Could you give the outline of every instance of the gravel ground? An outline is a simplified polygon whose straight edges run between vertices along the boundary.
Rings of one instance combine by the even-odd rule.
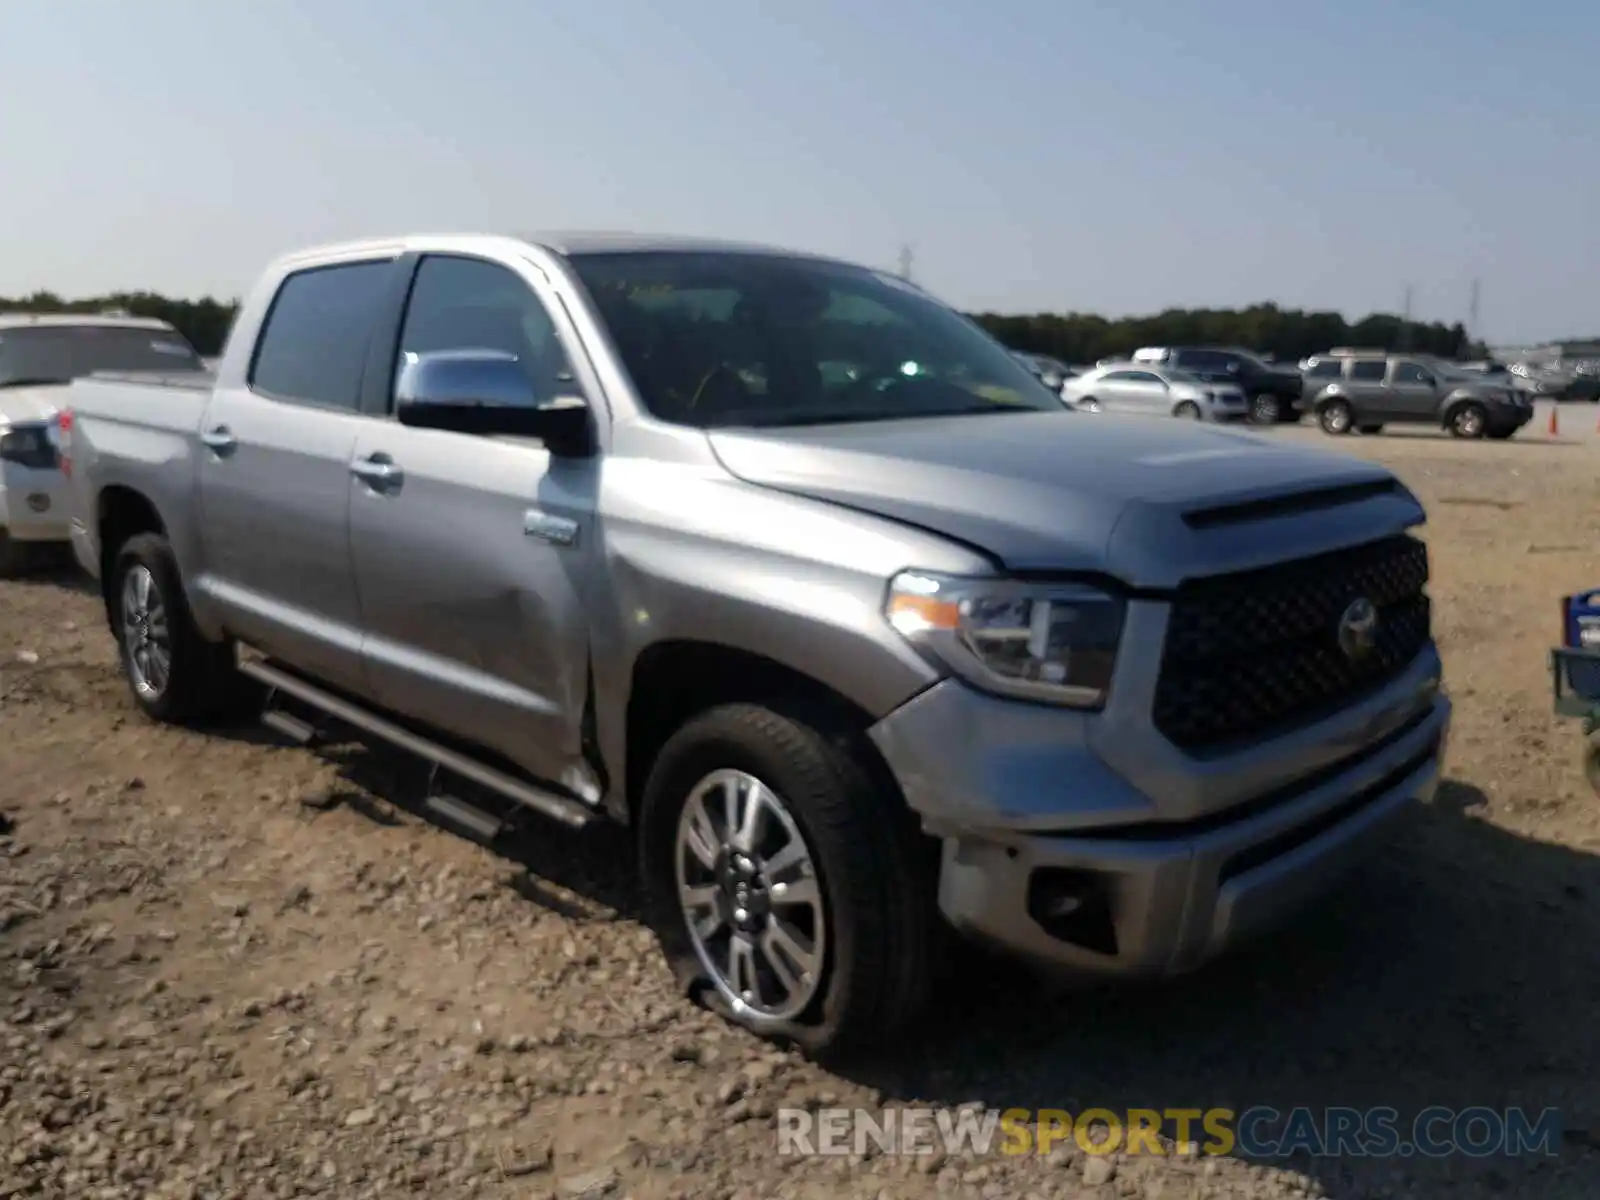
[[[1597,449],[1526,441],[1476,446],[1418,436],[1346,440],[1343,448],[1391,461],[1429,505],[1439,630],[1458,713],[1446,787],[1392,849],[1313,915],[1277,939],[1175,984],[1049,995],[1019,975],[984,972],[950,996],[916,1052],[840,1076],[759,1044],[678,1000],[635,911],[625,837],[544,830],[499,856],[417,820],[394,758],[362,750],[314,755],[247,728],[206,735],[151,727],[126,700],[96,600],[69,577],[0,585],[0,1197],[695,1197],[872,1197],[1593,1196],[1600,1192],[1600,1049],[1591,1008],[1600,988],[1600,806],[1578,771],[1579,732],[1550,717],[1545,664],[1561,592],[1600,584]],[[1047,1157],[780,1159],[773,1125],[776,1108],[904,1103],[1069,1108],[1343,1105],[1559,1106],[1565,1127],[1560,1156],[1546,1159],[1303,1159],[1271,1164],[1187,1155],[1100,1160],[1071,1147]],[[1272,435],[1321,442],[1314,430]]]

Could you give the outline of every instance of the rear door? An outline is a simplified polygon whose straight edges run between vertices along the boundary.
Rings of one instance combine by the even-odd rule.
[[[580,593],[581,561],[598,550],[594,517],[601,459],[556,459],[536,440],[486,437],[402,426],[390,416],[396,367],[407,355],[457,349],[492,349],[514,353],[526,366],[541,404],[561,395],[585,394],[571,367],[575,334],[538,270],[456,253],[421,257],[393,353],[384,364],[383,419],[362,424],[356,435],[355,462],[388,464],[389,479],[353,481],[351,519],[354,562],[366,625],[365,660],[376,697],[382,706],[503,756],[533,775],[586,797],[592,788],[582,758],[581,721],[587,690],[589,627]]]
[[[350,549],[350,466],[359,432],[375,420],[359,411],[367,346],[400,270],[392,257],[323,265],[286,275],[267,311],[247,369],[222,378],[201,423],[200,520],[203,570],[197,582],[219,612],[230,633],[312,676],[343,687],[363,692],[360,610]]]
[[[1370,418],[1375,421],[1386,421],[1395,419],[1393,407],[1390,401],[1386,385],[1387,361],[1381,358],[1351,359],[1346,366],[1344,392],[1356,414],[1358,422],[1363,422]]]

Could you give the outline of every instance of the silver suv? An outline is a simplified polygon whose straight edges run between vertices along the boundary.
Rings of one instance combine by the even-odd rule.
[[[672,239],[551,235],[410,238],[312,250],[269,267],[241,309],[215,378],[88,380],[73,386],[63,432],[79,561],[100,578],[134,702],[155,719],[186,722],[254,708],[287,737],[387,741],[432,764],[429,812],[488,840],[517,816],[632,827],[647,917],[686,992],[757,1032],[835,1053],[901,1033],[936,994],[936,950],[947,927],[1056,968],[1103,976],[1182,972],[1288,916],[1436,783],[1450,713],[1432,635],[1421,505],[1388,471],[1363,461],[1186,422],[1113,420],[1076,415],[978,326],[904,280],[850,263],[764,248]]]
[[[1380,433],[1387,424],[1423,425],[1446,429],[1457,438],[1508,439],[1532,419],[1533,409],[1527,399],[1513,388],[1442,361],[1421,356],[1388,355],[1380,352],[1353,351],[1314,356],[1302,363],[1306,408],[1315,413],[1323,431],[1331,435],[1343,435],[1355,430],[1367,434]]]

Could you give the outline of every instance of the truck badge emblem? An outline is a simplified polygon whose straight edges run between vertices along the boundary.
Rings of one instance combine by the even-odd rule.
[[[1340,618],[1337,632],[1340,649],[1349,660],[1358,661],[1366,657],[1374,648],[1378,625],[1378,613],[1373,603],[1367,597],[1359,597],[1346,608]]]

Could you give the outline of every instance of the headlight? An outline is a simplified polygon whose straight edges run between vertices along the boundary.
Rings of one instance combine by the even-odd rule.
[[[1098,708],[1104,703],[1111,680],[1126,607],[1123,600],[1091,587],[1071,584],[1037,584],[999,579],[970,579],[910,571],[891,580],[884,614],[897,631],[975,686],[1001,694],[1084,708]]]

